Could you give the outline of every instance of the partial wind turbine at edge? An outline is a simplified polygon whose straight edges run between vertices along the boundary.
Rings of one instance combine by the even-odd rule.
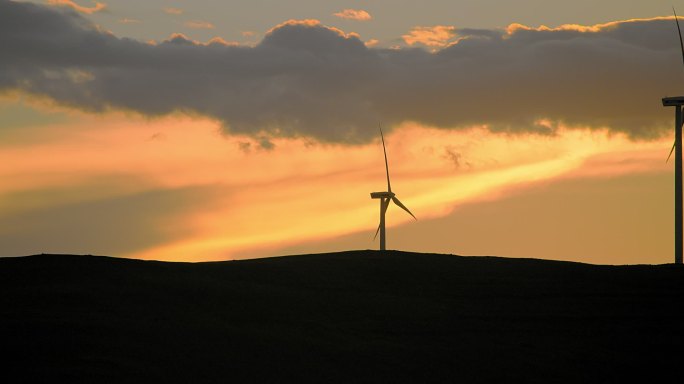
[[[682,35],[680,25],[678,21],[678,17],[675,10],[674,6],[672,7],[677,27],[682,57],[682,62],[684,65],[684,42],[682,38]],[[670,157],[671,157],[673,152],[674,152],[676,144],[676,141],[675,141],[668,156],[665,163],[669,162]]]

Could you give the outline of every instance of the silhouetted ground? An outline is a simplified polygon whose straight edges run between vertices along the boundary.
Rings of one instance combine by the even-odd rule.
[[[210,263],[165,263],[101,257],[50,255],[0,259],[0,340],[4,354],[0,381],[5,383],[26,382],[321,382],[610,382],[644,380],[663,383],[667,377],[679,377],[684,353],[684,269],[673,265],[649,266],[602,266],[552,261],[368,251]]]

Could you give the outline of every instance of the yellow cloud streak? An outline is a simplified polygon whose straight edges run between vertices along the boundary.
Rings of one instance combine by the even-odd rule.
[[[347,9],[342,10],[344,11],[337,12],[333,14],[334,16],[345,19],[360,21],[367,21],[372,19],[372,17],[367,11],[363,10]]]
[[[178,8],[168,7],[163,9],[165,13],[173,15],[180,15],[184,13],[184,10]]]
[[[382,164],[376,143],[359,149],[332,148],[335,159],[327,157],[316,148],[309,148],[308,155],[315,159],[315,163],[327,165],[332,176],[327,177],[317,174],[294,176],[264,185],[257,185],[243,190],[225,204],[224,208],[196,218],[203,236],[134,255],[145,258],[170,257],[174,258],[193,257],[214,259],[239,258],[241,249],[271,247],[336,236],[365,229],[371,233],[377,224],[377,204],[367,196],[370,191],[383,189],[384,183]],[[458,204],[497,198],[509,189],[559,177],[582,168],[583,164],[598,153],[620,152],[635,145],[624,139],[610,139],[604,134],[568,131],[558,138],[529,137],[519,142],[487,134],[476,145],[469,154],[482,170],[456,171],[440,157],[431,156],[421,165],[418,159],[426,146],[444,142],[440,139],[429,139],[432,130],[413,129],[412,133],[427,137],[410,146],[398,146],[390,143],[408,143],[400,137],[405,136],[407,130],[388,136],[393,185],[400,198],[422,219],[440,217],[450,212]],[[388,216],[389,226],[399,225],[412,219],[396,208]],[[361,163],[342,171],[339,165],[339,158],[364,159]],[[548,148],[539,150],[537,156],[530,156],[529,150],[520,156],[519,148],[535,145]],[[486,164],[491,149],[500,150],[500,164]],[[472,139],[484,133],[450,133],[445,136],[462,141],[459,135]],[[641,151],[660,150],[658,145],[641,143]],[[608,169],[609,174],[619,173],[619,169]],[[359,244],[360,249],[369,245]],[[505,146],[510,150],[501,151]]]
[[[87,14],[92,14],[103,10],[107,7],[106,4],[98,2],[93,2],[95,6],[89,7],[82,6],[78,4],[71,0],[48,0],[48,5],[59,6],[66,6],[71,8],[79,12]]]
[[[506,29],[507,34],[512,34],[519,30],[540,31],[573,31],[589,33],[592,32],[599,32],[602,30],[612,28],[622,23],[645,22],[660,20],[674,20],[674,16],[667,16],[665,17],[641,18],[636,18],[624,20],[613,21],[606,23],[602,23],[591,25],[569,24],[563,24],[557,27],[549,27],[545,25],[541,25],[535,28],[518,23],[511,23]]]
[[[192,29],[214,29],[215,27],[216,26],[212,23],[207,21],[199,20],[189,20],[184,23],[185,26]]]
[[[145,120],[114,114],[105,118],[84,117],[82,124],[50,127],[42,132],[51,139],[5,147],[0,153],[0,190],[5,192],[76,183],[87,177],[116,174],[133,175],[144,182],[126,189],[172,188],[197,185],[215,185],[225,190],[225,196],[216,198],[211,211],[196,212],[181,219],[193,228],[192,234],[169,243],[123,256],[170,260],[209,260],[239,258],[242,250],[264,249],[333,237],[360,231],[369,231],[369,240],[377,224],[377,201],[371,200],[368,193],[385,189],[384,166],[379,141],[359,147],[313,144],[303,140],[273,140],[277,147],[273,151],[253,150],[248,153],[240,149],[240,144],[250,138],[221,136],[216,122],[176,116],[154,120]],[[490,134],[483,128],[460,131],[437,130],[406,123],[386,136],[393,189],[401,200],[422,220],[446,215],[458,205],[503,196],[507,190],[569,175],[602,176],[633,170],[642,163],[667,168],[663,161],[668,141],[634,143],[618,135],[610,136],[604,132],[561,130],[557,136],[511,136]],[[393,206],[388,215],[388,226],[392,227],[413,219]],[[625,164],[624,157],[640,159]],[[373,247],[371,242],[358,248]]]

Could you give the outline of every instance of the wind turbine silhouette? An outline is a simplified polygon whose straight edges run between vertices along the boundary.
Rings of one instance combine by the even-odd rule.
[[[385,215],[391,201],[411,215],[416,221],[417,219],[410,211],[396,196],[396,194],[392,192],[391,187],[389,174],[387,157],[383,133],[381,127],[379,126],[383,148],[384,157],[386,169],[387,185],[387,191],[379,192],[371,192],[370,195],[372,199],[380,199],[380,223],[374,237],[374,241],[380,232],[380,250],[383,251],[386,249],[386,238],[385,219]]]
[[[678,96],[674,97],[666,97],[662,99],[663,106],[675,106],[675,141],[668,157],[668,161],[674,150],[675,154],[675,256],[674,254],[675,264],[682,264],[683,250],[683,225],[682,198],[683,197],[682,180],[682,105],[684,105],[684,96]],[[678,31],[683,64],[684,64],[684,44],[676,12],[673,6],[673,11]]]

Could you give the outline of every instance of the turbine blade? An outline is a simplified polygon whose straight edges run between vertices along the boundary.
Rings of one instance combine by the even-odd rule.
[[[410,211],[407,207],[402,204],[398,198],[394,197],[392,197],[392,201],[397,205],[408,213],[409,213],[416,221],[417,219]]]
[[[383,217],[385,215],[388,208],[390,204],[389,203],[389,199],[383,199],[382,212]]]
[[[385,215],[389,205],[389,199],[383,199],[381,203],[382,205],[382,216],[384,216]],[[382,224],[379,224],[379,225],[374,236],[373,241],[376,239],[379,232],[381,228]]]
[[[669,159],[671,156],[674,150],[676,145],[676,141],[675,141],[667,158],[666,163],[670,160]]]
[[[390,177],[389,178],[388,164],[385,146],[384,137],[380,124],[379,123],[379,128],[380,130],[382,143],[383,147],[384,157],[386,168],[386,172],[388,188],[388,192],[391,192]]]
[[[682,40],[682,36],[680,26],[678,21],[678,17],[676,13],[675,9],[673,6],[673,11],[678,30],[680,44],[682,55],[682,61],[684,65],[684,41]]]

